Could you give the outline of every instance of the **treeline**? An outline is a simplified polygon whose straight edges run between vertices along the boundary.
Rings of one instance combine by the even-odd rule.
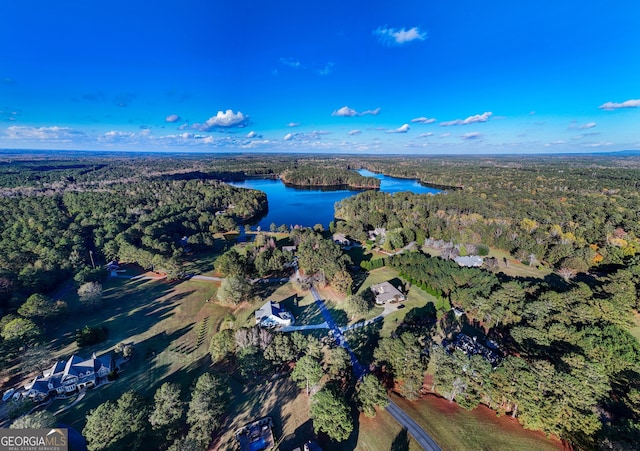
[[[333,168],[328,169],[321,167],[300,167],[293,169],[289,169],[280,174],[281,180],[287,184],[301,186],[346,186],[354,188],[378,189],[380,185],[380,180],[374,177],[365,177],[352,170]]]
[[[419,252],[411,252],[389,257],[385,265],[397,268],[401,275],[413,283],[438,296],[443,296],[449,299],[452,303],[466,307],[475,299],[479,297],[486,297],[492,292],[493,288],[499,285],[499,280],[493,273],[474,268],[461,268],[457,263],[439,258],[431,258]]]

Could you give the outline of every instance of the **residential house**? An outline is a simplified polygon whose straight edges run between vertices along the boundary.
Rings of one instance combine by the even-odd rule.
[[[387,236],[386,235],[386,229],[382,227],[378,227],[373,230],[368,231],[368,239],[372,241],[375,241],[378,236],[383,237]]]
[[[381,305],[385,304],[388,302],[401,302],[406,299],[403,293],[397,288],[393,286],[390,282],[386,281],[379,284],[372,285],[371,289],[375,296],[375,300],[376,304]]]
[[[458,256],[454,258],[454,261],[463,267],[481,267],[483,264],[483,258],[475,255],[469,256]]]
[[[264,417],[264,418],[257,420],[242,427],[235,432],[235,438],[239,443],[241,451],[260,451],[274,448],[274,440],[272,431],[273,423],[271,417]]]
[[[281,304],[270,301],[268,301],[255,312],[256,324],[260,325],[260,326],[269,328],[276,327],[285,327],[293,324],[295,320],[292,314],[279,305]]]
[[[340,233],[334,233],[332,237],[333,241],[343,247],[346,247],[351,245],[351,241],[344,234]]]
[[[27,396],[37,401],[41,401],[49,397],[62,396],[82,389],[94,387],[105,381],[107,376],[114,368],[113,360],[111,356],[105,355],[98,357],[94,353],[90,359],[83,359],[76,355],[71,356],[67,361],[58,361],[50,368],[44,371],[42,376],[36,376],[33,381],[25,385]]]
[[[295,253],[297,249],[298,248],[294,245],[289,245],[291,246],[282,246],[282,251],[285,252]]]
[[[480,355],[494,367],[496,367],[502,358],[502,356],[498,349],[493,349],[478,342],[478,340],[476,336],[471,337],[463,333],[459,333],[451,342],[444,340],[442,344],[445,349],[450,353],[455,349],[458,349],[470,357],[474,355]]]

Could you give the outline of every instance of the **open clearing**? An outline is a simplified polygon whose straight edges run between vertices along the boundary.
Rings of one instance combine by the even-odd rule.
[[[396,403],[430,434],[443,450],[522,450],[553,451],[562,450],[563,446],[559,440],[548,438],[542,433],[524,429],[516,420],[505,416],[497,417],[495,412],[485,406],[481,406],[471,411],[466,411],[454,403],[430,394],[419,401],[408,401],[393,393],[390,398]]]
[[[214,302],[217,283],[202,281],[184,281],[173,284],[164,281],[109,279],[104,284],[105,304],[100,309],[84,313],[81,317],[60,322],[48,331],[52,353],[59,359],[65,359],[74,353],[84,356],[90,356],[92,352],[103,354],[119,343],[133,343],[135,350],[132,359],[124,368],[119,379],[113,383],[88,392],[84,399],[73,408],[59,416],[59,421],[72,426],[81,432],[87,412],[106,400],[115,400],[126,390],[135,390],[145,396],[152,396],[156,388],[166,381],[179,382],[185,390],[194,379],[209,368],[208,346],[211,337],[223,320],[233,318],[242,323],[255,309],[254,305],[244,304],[234,309],[222,306]],[[74,339],[75,329],[86,325],[92,326],[105,325],[110,332],[107,341],[91,347],[78,349]],[[61,405],[55,401],[48,409],[57,410]]]

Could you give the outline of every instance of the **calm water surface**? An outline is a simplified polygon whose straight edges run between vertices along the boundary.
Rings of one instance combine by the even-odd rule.
[[[271,224],[293,226],[291,225],[311,226],[322,224],[325,228],[334,218],[334,203],[362,191],[345,189],[331,190],[293,188],[285,185],[280,180],[260,179],[250,179],[243,182],[232,183],[234,186],[259,190],[267,194],[269,209],[267,215],[258,220],[255,225],[259,225],[263,230],[268,230]],[[391,193],[406,191],[422,194],[427,193],[437,194],[440,190],[422,185],[416,180],[394,178],[364,170],[359,170],[360,175],[375,177],[381,180],[380,191]]]

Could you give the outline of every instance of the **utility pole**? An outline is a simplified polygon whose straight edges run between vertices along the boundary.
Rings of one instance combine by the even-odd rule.
[[[95,265],[93,257],[93,253],[90,249],[89,252],[89,253],[93,269],[95,270]]]

